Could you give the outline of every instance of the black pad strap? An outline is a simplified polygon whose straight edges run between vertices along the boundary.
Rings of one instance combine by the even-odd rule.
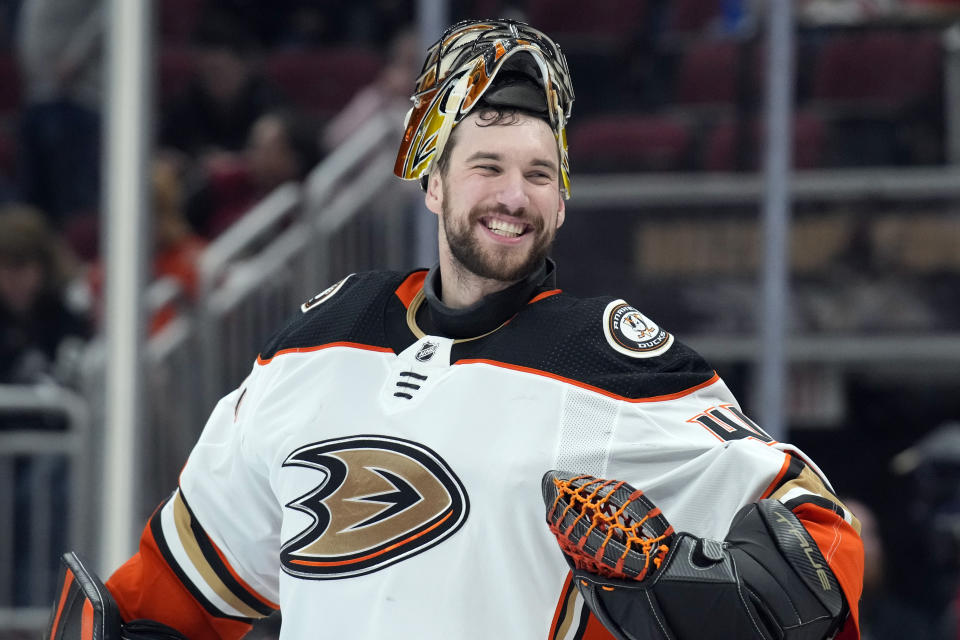
[[[138,619],[124,624],[122,632],[122,640],[187,640],[187,638],[174,629],[155,621],[143,619]]]
[[[45,640],[120,640],[122,621],[114,599],[103,583],[89,567],[86,562],[75,553],[71,552],[62,556],[58,582],[59,590],[53,608],[49,625],[44,636]]]
[[[86,562],[73,551],[62,555],[58,584],[59,589],[44,640],[188,640],[174,629],[153,620],[135,620],[128,623],[123,622],[117,605],[112,595]]]

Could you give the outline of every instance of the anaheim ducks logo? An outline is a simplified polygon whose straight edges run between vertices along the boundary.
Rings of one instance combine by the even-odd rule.
[[[415,442],[377,435],[363,435],[314,443],[298,449],[285,460],[283,466],[300,466],[322,471],[327,475],[319,487],[285,505],[310,515],[314,524],[281,546],[281,560],[284,571],[295,576],[312,579],[340,579],[374,572],[435,546],[456,532],[468,517],[469,503],[463,485],[444,461],[433,451]]]
[[[667,351],[673,343],[673,336],[661,328],[637,310],[622,300],[615,300],[607,305],[604,314],[603,324],[604,332],[609,344],[617,351],[636,358],[645,358],[659,355]]]

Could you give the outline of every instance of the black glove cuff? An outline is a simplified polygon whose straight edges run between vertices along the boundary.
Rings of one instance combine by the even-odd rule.
[[[122,629],[121,640],[187,640],[186,636],[182,634],[175,629],[161,623],[152,620],[138,619],[124,624]]]

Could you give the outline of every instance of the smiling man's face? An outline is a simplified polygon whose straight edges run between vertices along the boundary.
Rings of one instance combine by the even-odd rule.
[[[488,124],[476,112],[457,125],[451,144],[449,161],[431,177],[426,198],[428,208],[440,216],[440,252],[442,273],[451,268],[459,278],[493,281],[505,286],[522,279],[534,271],[548,254],[557,230],[564,220],[565,204],[560,192],[557,144],[548,123],[523,113],[507,117],[504,123]]]

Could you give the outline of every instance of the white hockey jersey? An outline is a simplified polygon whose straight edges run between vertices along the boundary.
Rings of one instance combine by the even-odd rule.
[[[125,616],[157,618],[193,637],[240,637],[251,620],[282,608],[282,639],[322,638],[513,639],[606,637],[568,582],[568,568],[546,523],[539,481],[546,470],[558,469],[624,480],[645,491],[677,530],[722,540],[738,508],[774,494],[789,505],[814,504],[834,515],[836,535],[856,538],[849,516],[799,453],[771,439],[744,414],[720,378],[697,355],[623,300],[579,299],[541,286],[502,324],[478,338],[456,339],[424,332],[424,271],[406,275],[381,272],[352,275],[303,305],[302,313],[263,350],[246,381],[217,404],[181,475],[179,489],[158,510],[145,530],[140,553],[107,582]],[[829,561],[858,541],[833,540],[824,552]],[[167,597],[157,604],[144,595],[146,581]],[[188,601],[197,613],[183,613]]]

